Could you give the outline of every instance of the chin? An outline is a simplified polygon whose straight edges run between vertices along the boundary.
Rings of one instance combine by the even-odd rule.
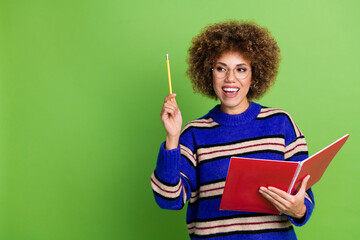
[[[231,101],[231,99],[229,102],[228,98],[226,101],[221,101],[222,109],[226,111],[227,110],[235,110],[236,112],[236,109],[240,110],[240,112],[241,112],[245,111],[250,103],[249,101],[246,101],[246,99],[239,100],[235,100],[235,99]]]
[[[236,101],[232,101],[226,100],[228,101],[223,101],[222,104],[224,107],[233,108],[234,108],[238,107],[242,105],[244,101],[239,101],[241,100]]]

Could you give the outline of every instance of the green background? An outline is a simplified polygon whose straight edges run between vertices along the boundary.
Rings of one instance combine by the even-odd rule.
[[[70,0],[38,1],[0,0],[0,239],[12,240],[115,239],[188,239],[184,211],[161,210],[154,201],[150,184],[150,176],[155,166],[159,146],[165,136],[159,116],[164,97],[168,94],[165,54],[169,52],[174,92],[178,94],[177,100],[185,123],[206,113],[216,102],[193,93],[190,82],[185,74],[187,50],[191,40],[205,25],[227,19],[255,20],[258,24],[268,27],[278,42],[282,52],[282,62],[276,84],[259,102],[267,106],[282,108],[289,112],[307,138],[310,154],[314,153],[345,134],[350,132],[349,140],[330,166],[323,178],[313,189],[316,197],[316,208],[309,223],[296,231],[300,239],[353,239],[359,227],[359,160],[356,156],[359,142],[360,69],[359,64],[360,46],[360,5],[359,1],[263,0],[251,1],[234,0],[228,1],[196,0],[170,1]]]

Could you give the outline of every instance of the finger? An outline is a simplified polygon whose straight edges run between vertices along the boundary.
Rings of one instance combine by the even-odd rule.
[[[162,116],[163,113],[165,108],[171,108],[177,111],[178,109],[178,107],[176,103],[174,102],[168,101],[164,103],[161,113]]]
[[[175,108],[176,109],[178,109],[178,105],[177,105],[176,101],[169,101],[165,103],[164,104],[164,105],[171,106]]]
[[[164,103],[165,102],[171,101],[171,99],[174,99],[175,102],[176,93],[174,93],[169,95],[164,99]]]
[[[174,111],[178,110],[178,106],[173,102],[168,102],[164,103],[163,109],[164,108],[173,109]]]
[[[289,204],[289,200],[287,195],[286,198],[284,198],[272,191],[266,188],[262,187],[259,189],[264,192],[266,195],[270,197],[275,201],[281,205],[286,206],[290,205]]]
[[[170,104],[164,104],[162,112],[162,115],[166,114],[170,114],[175,115],[178,113],[179,113],[179,109],[176,105]]]
[[[285,208],[285,205],[282,203],[278,201],[272,196],[267,192],[263,190],[260,189],[259,191],[263,197],[269,201],[275,208],[281,212],[283,212]]]
[[[302,194],[306,191],[307,187],[307,184],[310,178],[310,175],[307,175],[302,181],[301,186],[298,193],[295,195]]]
[[[273,187],[268,187],[268,191],[269,190],[275,193],[285,199],[288,199],[290,195],[286,192],[280,189]]]
[[[173,99],[175,100],[173,101],[172,102],[170,98],[165,98],[165,100],[164,105],[168,104],[173,106],[177,108],[178,108],[177,102],[176,101],[174,97]]]
[[[162,116],[166,118],[170,115],[172,117],[174,117],[175,116],[177,111],[175,111],[177,110],[170,107],[164,107],[163,111]]]

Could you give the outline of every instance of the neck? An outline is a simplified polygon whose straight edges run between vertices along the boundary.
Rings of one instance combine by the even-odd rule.
[[[220,108],[224,113],[231,114],[231,115],[240,114],[246,111],[250,104],[249,101],[248,102],[247,99],[244,102],[234,107],[225,106],[225,105],[221,103]]]
[[[230,114],[226,113],[222,110],[220,105],[218,105],[212,109],[209,113],[209,115],[213,120],[221,125],[228,126],[238,126],[242,125],[247,124],[252,121],[257,117],[261,110],[261,105],[251,102],[250,101],[248,108],[243,112],[239,114]]]

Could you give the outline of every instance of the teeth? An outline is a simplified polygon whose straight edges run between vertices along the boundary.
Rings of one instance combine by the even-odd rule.
[[[235,92],[239,91],[239,88],[223,88],[224,91],[229,92]]]

